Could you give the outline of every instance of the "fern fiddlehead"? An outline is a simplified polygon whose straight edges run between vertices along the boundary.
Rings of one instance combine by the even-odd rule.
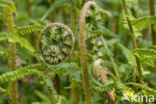
[[[71,54],[73,50],[74,46],[74,42],[75,42],[74,36],[71,30],[66,26],[62,24],[58,23],[53,23],[48,25],[41,31],[41,32],[38,39],[38,53],[40,53],[40,54],[43,58],[46,63],[53,65],[59,64],[60,63],[67,59]]]
[[[79,31],[79,40],[80,54],[81,66],[83,85],[85,96],[85,100],[86,104],[92,104],[92,99],[90,90],[89,83],[87,63],[87,59],[86,54],[87,56],[86,47],[85,40],[86,36],[85,31],[86,17],[87,17],[88,9],[92,6],[96,6],[96,3],[92,1],[89,1],[85,3],[81,11],[80,15],[79,26],[80,24]]]
[[[41,62],[49,64],[53,66],[61,63],[67,59],[71,54],[74,48],[74,44],[75,40],[73,33],[70,28],[63,24],[57,23],[53,23],[49,24],[42,29],[40,34],[38,38],[37,48],[39,56],[41,56],[40,59]],[[52,104],[56,104],[58,102],[55,89],[51,89],[49,86],[48,89],[50,94],[51,102]],[[50,76],[46,71],[45,73],[49,76],[47,76],[50,80],[50,85],[53,86],[53,83]],[[46,68],[46,65],[43,67]]]

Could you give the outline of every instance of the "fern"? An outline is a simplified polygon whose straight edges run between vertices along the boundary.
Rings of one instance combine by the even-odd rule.
[[[0,41],[4,41],[8,40],[10,42],[19,43],[21,47],[23,47],[27,49],[32,52],[36,51],[35,50],[33,47],[27,40],[20,36],[16,34],[4,33],[5,32],[1,33],[0,34]]]
[[[156,90],[153,89],[146,86],[141,85],[141,84],[131,82],[129,83],[125,83],[126,85],[130,85],[140,88],[145,89],[145,90],[150,92],[154,94],[156,94]]]
[[[17,34],[19,34],[23,35],[30,34],[34,32],[39,31],[44,27],[40,25],[27,25],[29,26],[18,27],[17,30]]]
[[[17,35],[10,35],[9,40],[11,42],[19,43],[21,47],[23,47],[32,52],[35,52],[35,49],[33,47],[27,40],[20,36],[16,34]]]
[[[67,69],[72,68],[76,68],[77,66],[77,64],[73,63],[61,63],[57,65],[50,65],[46,64],[47,67],[52,70],[62,69],[66,69],[69,68]]]
[[[3,32],[1,32],[0,35],[0,41],[5,41],[9,38],[8,37],[10,34]]]
[[[3,83],[9,81],[15,81],[25,76],[32,75],[37,75],[41,77],[45,80],[45,74],[44,76],[43,72],[31,69],[32,70],[28,69],[19,69],[21,70],[12,71],[14,72],[9,72],[5,73],[0,76],[0,83]]]
[[[0,7],[7,8],[13,9],[11,10],[17,14],[16,8],[15,4],[11,1],[5,0],[0,0]]]
[[[122,44],[118,43],[119,46],[122,52],[125,56],[129,64],[134,65],[132,66],[136,66],[136,62],[134,54],[128,49],[124,46]]]
[[[31,65],[26,66],[24,67],[19,68],[21,69],[41,69],[42,68],[42,64],[33,64]]]
[[[98,92],[103,93],[109,91],[113,88],[113,84],[115,84],[111,81],[109,82],[104,85],[103,85],[97,81],[95,80],[91,80],[91,88]]]
[[[146,28],[147,26],[148,28],[150,24],[154,24],[156,20],[156,16],[147,16],[149,17],[145,17],[137,19],[132,20],[132,25],[140,31]]]
[[[155,61],[156,57],[156,49],[152,48],[154,49],[150,48],[138,48],[134,50],[133,51],[134,55],[136,52],[139,52],[140,55],[139,58],[141,62],[148,65],[152,67],[154,67],[154,63],[153,62]]]
[[[155,59],[156,59],[156,49],[142,48],[138,48],[132,51],[135,52],[133,53],[139,52],[140,56],[141,55],[152,57]]]
[[[60,76],[61,77],[66,75],[70,73],[70,70],[74,68],[75,69],[78,67],[77,64],[73,63],[63,63],[56,65],[52,65],[44,64],[46,65],[46,69],[47,69],[51,71],[55,73],[53,73],[54,75],[53,76],[57,75],[56,74]]]

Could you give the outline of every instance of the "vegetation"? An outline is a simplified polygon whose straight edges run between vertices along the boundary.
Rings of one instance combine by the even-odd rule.
[[[0,0],[0,104],[135,104],[155,104],[156,100],[156,45],[156,21],[155,11],[156,0],[91,0],[93,1],[85,0]]]

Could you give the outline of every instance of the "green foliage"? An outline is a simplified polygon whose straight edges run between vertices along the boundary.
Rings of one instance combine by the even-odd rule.
[[[156,95],[156,90],[146,86],[144,86],[140,84],[131,82],[132,83],[125,83],[125,84],[134,86],[135,87],[141,88],[145,89],[145,90],[150,92],[155,95]]]
[[[140,54],[139,58],[141,61],[141,62],[150,66],[154,67],[154,62],[156,58],[156,50],[151,48],[140,48],[133,50],[134,55],[136,52],[139,52],[139,56]]]
[[[125,56],[129,64],[134,65],[132,66],[136,66],[136,62],[135,57],[131,50],[128,49],[123,45],[119,43],[120,44],[118,44],[122,51],[122,52]]]
[[[148,27],[152,24],[155,24],[156,22],[155,22],[156,20],[156,16],[147,16],[149,17],[144,17],[137,19],[132,20],[132,25],[137,29],[139,30],[137,31],[140,31]]]
[[[27,25],[29,26],[18,27],[17,30],[17,34],[26,35],[30,34],[34,32],[40,31],[43,27],[44,26],[38,25]]]
[[[7,40],[9,35],[12,35],[7,33],[2,32],[4,33],[0,33],[0,41],[4,41]]]
[[[31,69],[19,69],[21,70],[12,71],[14,72],[9,72],[5,73],[0,76],[0,83],[4,83],[10,81],[15,81],[19,79],[25,77],[23,76],[33,75],[37,75],[41,77],[45,80],[45,74],[44,76],[43,72]]]
[[[0,7],[7,8],[13,9],[11,10],[16,13],[17,13],[15,4],[11,1],[9,0],[0,0]]]
[[[0,87],[0,104],[6,104],[11,103],[10,88],[15,88],[8,82],[18,81],[20,104],[50,104],[52,99],[50,95],[54,94],[57,104],[85,104],[84,91],[82,85],[82,75],[80,61],[80,48],[83,47],[78,45],[78,36],[79,32],[78,31],[80,27],[79,20],[82,7],[89,0],[0,0]],[[93,104],[132,104],[131,102],[123,101],[123,92],[129,93],[129,98],[132,99],[131,94],[135,94],[142,93],[146,95],[154,95],[156,98],[156,72],[155,70],[156,66],[155,62],[156,58],[156,47],[152,44],[151,40],[156,40],[151,36],[156,30],[156,17],[150,8],[151,5],[147,5],[152,0],[125,0],[129,14],[128,18],[129,18],[133,26],[138,48],[134,49],[133,42],[131,38],[130,33],[126,19],[126,16],[123,9],[122,0],[94,0],[97,4],[97,8],[91,6],[86,16],[86,24],[84,28],[85,29],[86,41],[87,46],[85,47],[86,51],[85,55],[88,64],[86,66],[89,70],[89,79],[93,101]],[[50,23],[53,17],[57,23],[60,22],[65,24],[72,28],[75,38],[75,48],[73,53],[66,62],[55,65],[49,65],[42,61],[43,59],[35,50],[37,38],[43,27]],[[93,62],[98,59],[103,60],[100,66],[109,70],[107,77],[108,82],[104,84],[98,79],[92,76],[93,73],[91,71],[93,64]],[[17,70],[11,72],[9,69],[10,62],[9,57],[14,51],[11,52],[9,42],[16,43],[16,58],[13,59],[16,60]],[[142,85],[138,83],[138,78],[139,72],[135,70],[137,65],[135,56],[136,54],[141,63],[141,69],[143,72],[144,84]],[[13,14],[13,20],[14,22],[12,28],[14,33],[8,30],[8,20],[7,13],[8,8]],[[60,48],[63,45],[60,40],[58,42],[60,31],[57,31],[53,40]],[[111,102],[108,94],[109,90],[114,91],[115,102]],[[116,69],[119,73],[119,77],[115,76],[114,69]],[[44,43],[52,42],[48,36],[48,41]],[[141,102],[135,102],[139,104],[144,104]],[[66,44],[70,45],[69,40]],[[73,95],[75,99],[72,99]],[[51,55],[50,51],[49,55]]]
[[[31,44],[25,39],[19,35],[15,34],[12,34],[8,33],[10,34],[6,33],[0,33],[0,41],[3,41],[8,40],[9,42],[18,43],[20,44],[20,46],[25,48],[32,52],[36,51],[35,50]]]
[[[6,91],[6,89],[0,87],[0,93],[5,93]]]

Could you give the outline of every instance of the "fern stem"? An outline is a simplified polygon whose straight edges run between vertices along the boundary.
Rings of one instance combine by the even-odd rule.
[[[155,0],[149,0],[150,10],[150,14],[151,16],[155,16]],[[156,45],[156,40],[155,42],[156,36],[156,32],[154,30],[154,24],[151,24],[151,30],[152,44],[155,45]]]
[[[53,91],[54,90],[51,90],[48,86],[48,92],[49,90],[51,104],[56,104],[57,100],[56,101],[55,95]],[[50,82],[53,86],[53,83],[50,77],[49,75]]]
[[[85,96],[85,100],[86,104],[92,104],[92,99],[89,83],[88,69],[87,66],[87,59],[86,55],[87,57],[86,47],[85,40],[86,36],[85,31],[86,17],[89,7],[93,6],[91,5],[96,6],[96,3],[92,1],[88,1],[90,2],[86,2],[83,7],[80,14],[79,26],[80,24],[79,29],[79,41],[80,53],[81,67],[82,79],[84,92]]]
[[[56,89],[54,89],[52,90],[49,86],[48,89],[50,98],[51,104],[56,104],[57,102],[54,90]],[[54,87],[53,82],[49,73],[45,70],[45,66],[43,65],[44,66],[42,70],[45,75],[47,75],[48,80],[49,80],[51,85]]]
[[[79,98],[80,97],[76,95],[78,95],[78,88],[77,87],[73,87],[71,90],[70,95],[70,104],[78,104]],[[74,82],[72,82],[75,86],[77,83],[73,81]]]
[[[8,56],[10,71],[12,71],[16,70],[16,44],[12,42],[9,42],[9,58]],[[18,104],[19,97],[18,94],[18,82],[16,81],[12,81],[10,85],[11,86],[11,90],[10,88],[11,92],[10,94],[11,100],[11,104]],[[10,33],[15,33],[14,26],[14,19],[12,10],[9,8],[7,8],[7,17],[8,29]]]
[[[134,49],[138,48],[137,47],[137,44],[136,39],[133,28],[131,22],[129,15],[127,6],[125,0],[122,0],[122,1],[126,15],[127,20],[129,28],[132,38]],[[141,68],[141,64],[139,59],[138,56],[140,54],[136,53],[135,58],[136,58],[136,62],[138,71],[140,83],[143,84],[144,84],[143,75]]]

